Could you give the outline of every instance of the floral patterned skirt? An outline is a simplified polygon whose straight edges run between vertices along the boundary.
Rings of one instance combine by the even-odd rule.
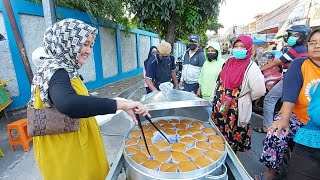
[[[239,87],[238,89],[230,90],[226,89],[225,93],[229,95],[229,96],[233,98],[230,108],[227,114],[226,115],[222,115],[219,111],[221,107],[221,100],[223,92],[223,88],[218,86],[216,93],[216,95],[213,102],[214,106],[213,107],[213,111],[211,115],[211,117],[213,121],[217,127],[224,136],[226,140],[233,150],[235,152],[239,151],[241,152],[245,152],[251,149],[251,141],[250,128],[250,124],[248,124],[244,127],[237,126],[238,122],[238,102],[235,98],[239,96],[240,92],[240,91]]]
[[[296,115],[292,113],[290,119],[289,123],[290,131],[288,135],[289,136],[285,136],[285,132],[283,130],[281,133],[279,138],[275,135],[272,136],[270,133],[268,133],[264,142],[263,151],[261,156],[259,160],[262,163],[267,167],[274,170],[278,171],[279,170],[283,160],[284,154],[288,148],[288,143],[289,139],[292,139],[296,133],[303,125],[304,124],[300,121]],[[274,119],[274,121],[276,121],[280,119],[280,115],[276,115]]]

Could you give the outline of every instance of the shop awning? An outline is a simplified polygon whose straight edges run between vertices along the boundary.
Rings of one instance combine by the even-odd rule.
[[[275,38],[280,38],[284,35],[286,34],[286,30],[292,26],[294,25],[298,25],[307,24],[307,14],[311,0],[303,0],[298,3],[290,14],[287,19],[283,24],[276,35]]]
[[[259,34],[268,34],[263,32],[270,30],[273,31],[277,31],[278,27],[279,27],[279,23],[275,23],[277,24],[274,24],[270,26],[262,28],[259,29],[252,32],[252,34],[258,33]],[[268,32],[271,33],[276,33],[274,32]]]
[[[316,26],[320,26],[320,3],[315,3],[317,4],[312,5],[310,9],[308,17],[309,19],[309,25],[312,27]]]

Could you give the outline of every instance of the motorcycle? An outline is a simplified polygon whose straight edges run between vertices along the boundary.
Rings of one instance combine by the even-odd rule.
[[[181,79],[182,71],[183,64],[182,60],[182,56],[180,56],[177,58],[176,65],[176,74],[178,82],[179,83]]]
[[[281,80],[283,76],[282,73],[282,68],[281,66],[277,66],[266,70],[262,72],[264,76],[265,80],[265,84],[267,93]],[[260,56],[258,56],[257,61],[258,66],[261,67],[265,65],[269,62],[274,60],[277,57],[279,57],[283,54],[279,51],[273,50],[274,51],[269,51],[265,52]],[[263,116],[263,105],[264,99],[266,95],[258,99],[253,102],[253,112]],[[276,104],[274,112],[274,115],[278,113],[280,111],[282,104],[280,98]]]

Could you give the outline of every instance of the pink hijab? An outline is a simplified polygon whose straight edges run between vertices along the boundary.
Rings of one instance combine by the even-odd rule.
[[[246,69],[250,62],[251,54],[252,56],[252,51],[251,49],[253,45],[253,41],[251,37],[249,36],[244,35],[238,37],[233,44],[232,47],[234,47],[235,43],[239,41],[243,42],[245,45],[247,51],[248,49],[247,55],[244,59],[238,60],[233,57],[228,60],[220,73],[220,75],[222,82],[226,89],[235,89],[239,87],[242,83]]]

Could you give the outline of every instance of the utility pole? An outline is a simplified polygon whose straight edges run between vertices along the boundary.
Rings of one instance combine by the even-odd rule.
[[[9,21],[11,30],[13,33],[15,42],[16,42],[18,48],[19,54],[22,60],[26,73],[28,79],[30,84],[31,85],[33,77],[32,69],[31,68],[27,55],[23,42],[22,37],[19,30],[14,14],[10,0],[2,0],[3,5],[6,11]]]
[[[55,4],[54,0],[42,0],[43,9],[45,21],[46,27],[48,27],[52,25],[56,22],[56,13]]]

